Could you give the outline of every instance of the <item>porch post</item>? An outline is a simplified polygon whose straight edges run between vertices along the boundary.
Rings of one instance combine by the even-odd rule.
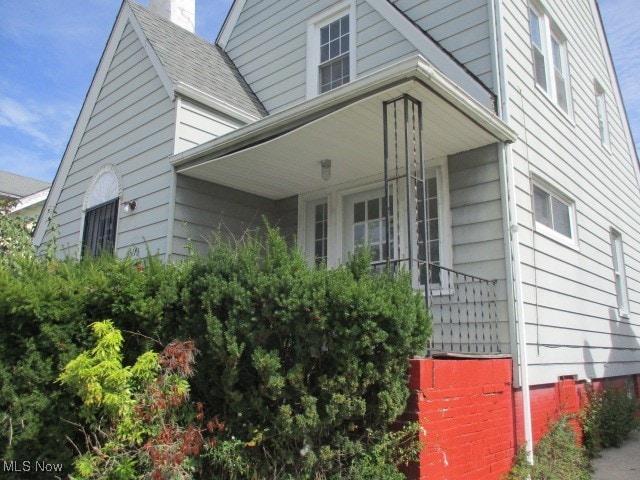
[[[397,265],[406,264],[416,286],[425,286],[425,300],[428,306],[429,276],[429,261],[426,206],[426,192],[424,158],[424,151],[422,143],[423,119],[421,102],[407,94],[383,103],[384,167],[385,219],[386,261],[388,268],[395,269]],[[394,192],[398,205],[400,192],[404,190],[406,212],[405,245],[399,245],[401,236],[400,213],[398,208],[394,208],[392,200]]]

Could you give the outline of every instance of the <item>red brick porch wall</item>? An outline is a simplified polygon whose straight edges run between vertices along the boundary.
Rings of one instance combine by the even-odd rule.
[[[513,388],[511,359],[415,359],[411,361],[410,380],[411,397],[405,418],[419,421],[423,429],[421,440],[425,447],[421,453],[419,462],[410,466],[406,471],[412,480],[498,480],[510,470],[518,446],[524,443],[521,390]],[[534,442],[538,441],[546,431],[549,424],[562,413],[577,413],[582,407],[585,392],[584,383],[571,378],[561,378],[557,383],[532,387],[530,393]],[[640,375],[633,378],[637,392],[640,384]]]

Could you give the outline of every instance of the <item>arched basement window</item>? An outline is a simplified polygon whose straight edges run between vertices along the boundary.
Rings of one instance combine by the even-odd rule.
[[[100,169],[93,179],[85,197],[84,208],[84,223],[82,241],[82,256],[91,256],[95,257],[103,253],[113,253],[115,244],[117,228],[119,202],[122,190],[120,176],[116,166],[106,165]]]

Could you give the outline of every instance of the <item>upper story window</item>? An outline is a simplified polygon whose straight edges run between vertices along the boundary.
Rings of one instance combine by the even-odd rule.
[[[320,51],[319,79],[320,94],[349,82],[350,78],[349,40],[350,34],[349,15],[346,15],[320,28]]]
[[[533,55],[534,76],[536,83],[565,113],[569,113],[569,93],[568,59],[566,42],[553,26],[547,15],[530,6],[529,13],[530,32]]]
[[[539,183],[533,183],[533,190],[534,213],[536,225],[536,230],[567,243],[576,244],[575,223],[575,204],[559,193],[548,187]]]
[[[307,27],[307,99],[334,89],[352,81],[355,67],[355,18],[353,10],[356,2],[349,1],[339,3],[324,11],[309,20]]]
[[[599,135],[602,145],[608,148],[609,142],[609,130],[606,101],[606,95],[604,90],[598,82],[595,82],[595,94]]]

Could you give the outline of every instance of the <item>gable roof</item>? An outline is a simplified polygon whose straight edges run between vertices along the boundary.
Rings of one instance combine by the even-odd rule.
[[[461,88],[482,104],[491,112],[496,113],[496,96],[486,85],[465,67],[448,51],[415,23],[396,5],[388,0],[364,0],[397,30],[408,42],[414,46],[427,61],[442,73],[451,79]],[[246,4],[246,0],[234,0],[216,41],[222,48],[226,47],[242,11]]]
[[[32,178],[4,171],[0,171],[0,196],[5,196],[15,198],[20,198],[28,196],[35,193],[40,192],[49,188],[51,183]]]
[[[175,90],[182,86],[191,87],[182,91],[196,91],[230,104],[257,118],[262,118],[268,113],[225,52],[219,47],[186,30],[167,19],[152,12],[132,1],[126,0],[169,78]]]
[[[64,153],[44,208],[45,212],[55,207],[78,150],[83,135],[91,116],[120,40],[127,25],[132,25],[169,96],[173,101],[177,92],[214,107],[236,118],[249,122],[264,117],[267,113],[225,53],[218,47],[198,37],[194,34],[151,12],[130,0],[123,0],[121,7],[98,65]],[[39,246],[43,241],[47,227],[41,216],[34,231],[34,244]]]

